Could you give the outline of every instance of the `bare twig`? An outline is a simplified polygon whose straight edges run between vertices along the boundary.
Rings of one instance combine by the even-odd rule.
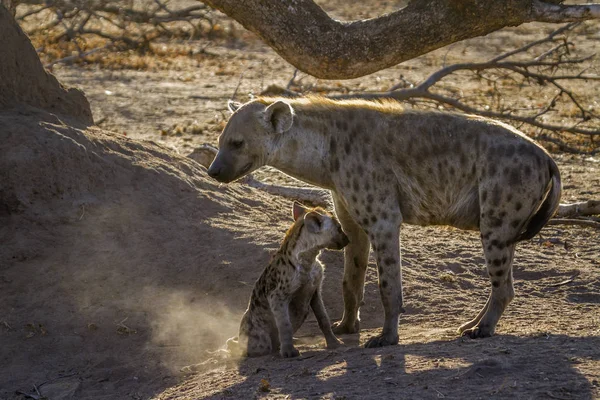
[[[596,200],[588,200],[588,201],[570,204],[560,204],[559,208],[555,216],[559,217],[588,216],[589,215],[600,215],[600,201]]]
[[[30,1],[19,8],[17,19],[25,24],[30,35],[43,31],[45,40],[51,43],[66,40],[74,43],[79,53],[83,54],[85,50],[79,47],[79,43],[85,43],[88,38],[97,37],[107,40],[115,49],[130,48],[149,49],[148,43],[162,36],[178,36],[192,38],[213,28],[211,8],[201,3],[179,8],[171,8],[167,6],[168,0],[144,0],[140,2],[123,2],[115,0],[104,1],[98,0],[37,0],[41,5],[32,5],[37,1]],[[82,56],[78,55],[62,58],[51,63],[76,60]]]
[[[111,43],[107,44],[107,45],[74,55],[55,60],[45,65],[45,68],[50,69],[55,65],[61,63],[68,63],[79,59],[83,59],[88,56],[104,50],[110,49],[114,45]]]

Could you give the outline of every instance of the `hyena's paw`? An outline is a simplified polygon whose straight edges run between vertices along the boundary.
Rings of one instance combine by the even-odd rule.
[[[397,335],[393,337],[391,337],[382,334],[374,337],[370,339],[365,343],[364,347],[367,348],[374,348],[387,346],[394,345],[398,344],[399,339]]]
[[[280,353],[281,357],[286,358],[290,358],[297,357],[301,354],[300,353],[295,347],[291,346],[289,347],[280,349]]]
[[[339,347],[344,345],[345,344],[338,339],[334,337],[334,338],[327,340],[327,343],[326,348],[329,349],[335,349]]]
[[[354,334],[359,332],[360,330],[360,321],[358,320],[357,319],[353,325],[345,323],[344,321],[340,321],[336,322],[332,325],[332,329],[333,333],[337,335],[350,334]]]
[[[472,328],[464,329],[462,332],[462,336],[465,336],[471,338],[471,339],[484,338],[492,336],[495,332],[487,326],[482,325],[480,326],[476,326]]]

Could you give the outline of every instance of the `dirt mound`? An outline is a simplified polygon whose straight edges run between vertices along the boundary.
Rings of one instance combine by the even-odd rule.
[[[80,384],[82,375],[91,374],[97,381],[90,387],[77,387],[89,396],[94,390],[122,395],[118,386],[127,379],[127,392],[138,389],[129,383],[145,381],[141,393],[147,394],[151,387],[146,379],[159,382],[171,372],[165,364],[175,369],[203,358],[205,349],[215,349],[225,336],[235,332],[239,317],[229,310],[243,310],[248,298],[237,293],[247,292],[268,260],[268,249],[275,247],[289,222],[289,215],[272,209],[285,209],[288,202],[273,199],[251,189],[235,185],[220,187],[208,179],[204,169],[194,162],[152,143],[141,143],[93,128],[81,129],[68,126],[55,116],[39,110],[0,113],[0,235],[3,245],[0,254],[0,334],[2,338],[0,385],[0,397],[74,372]]]
[[[0,109],[11,108],[25,104],[47,110],[54,113],[75,117],[82,123],[93,124],[92,115],[88,102],[82,92],[76,89],[66,89],[59,83],[53,75],[45,71],[39,60],[38,56],[31,43],[4,6],[0,6],[0,33],[2,53],[2,59],[0,63]]]

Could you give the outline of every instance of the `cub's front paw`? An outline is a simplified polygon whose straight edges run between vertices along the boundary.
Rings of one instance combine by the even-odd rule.
[[[335,338],[327,339],[327,346],[326,344],[327,349],[335,349],[339,347],[344,345],[345,344],[338,339],[334,337]]]
[[[291,347],[281,348],[280,353],[281,357],[286,358],[290,358],[297,357],[301,354],[300,353],[295,347],[291,346],[289,346]]]

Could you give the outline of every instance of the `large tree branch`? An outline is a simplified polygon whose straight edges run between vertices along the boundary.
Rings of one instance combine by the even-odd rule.
[[[334,20],[311,0],[297,0],[293,2],[264,0],[202,0],[207,4],[222,11],[259,36],[281,56],[302,71],[319,78],[332,79],[349,79],[366,75],[416,57],[433,50],[458,41],[487,34],[507,26],[513,26],[532,21],[560,22],[567,21],[578,21],[600,18],[600,4],[580,5],[554,5],[560,1],[516,0],[413,0],[405,7],[395,12],[372,19],[348,22]]]

